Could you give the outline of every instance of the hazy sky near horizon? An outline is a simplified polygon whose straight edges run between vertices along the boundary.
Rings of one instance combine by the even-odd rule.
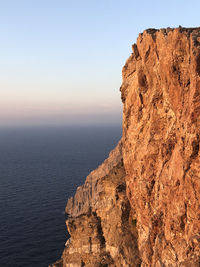
[[[199,12],[200,8],[200,1],[171,0],[165,1],[146,0],[142,1],[118,0],[77,0],[71,1],[65,0],[0,0],[0,115],[0,125],[20,125],[88,123],[121,123],[122,107],[119,90],[121,83],[121,70],[126,60],[131,53],[131,45],[135,42],[139,32],[147,28],[177,27],[181,25],[187,27],[195,27],[200,26]]]

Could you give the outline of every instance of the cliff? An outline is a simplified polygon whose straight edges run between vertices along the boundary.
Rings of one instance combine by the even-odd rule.
[[[61,260],[55,266],[111,266],[200,266],[200,158],[199,153],[200,131],[200,28],[184,28],[180,27],[175,29],[168,28],[159,30],[149,29],[140,34],[136,43],[132,47],[133,52],[127,61],[122,71],[123,81],[120,89],[123,105],[123,133],[122,140],[106,161],[96,170],[88,176],[84,185],[78,188],[75,196],[68,201],[66,211],[70,216],[67,222],[67,226],[71,237],[67,242]]]
[[[125,174],[122,158],[122,142],[120,141],[116,148],[110,152],[109,157],[94,171],[90,173],[86,179],[85,184],[79,187],[74,197],[69,199],[66,208],[69,217],[66,223],[71,238],[66,242],[66,246],[61,259],[53,266],[64,266],[68,267],[89,266],[93,267],[106,266],[116,266],[116,262],[119,263],[118,266],[131,266],[132,262],[140,263],[139,253],[137,243],[137,232],[136,225],[130,223],[131,213],[129,202],[126,195]],[[135,253],[129,253],[133,251]]]

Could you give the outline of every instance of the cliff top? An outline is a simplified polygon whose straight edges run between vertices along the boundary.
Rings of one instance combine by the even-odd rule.
[[[177,30],[181,32],[182,34],[182,32],[186,32],[186,33],[190,34],[194,31],[200,31],[200,27],[192,27],[190,28],[182,27],[180,24],[179,27],[176,28],[172,28],[170,27],[157,29],[153,28],[149,28],[143,31],[143,33],[140,33],[141,35],[146,32],[146,33],[151,34],[155,34],[157,32],[162,32],[166,34],[167,34],[172,31]]]

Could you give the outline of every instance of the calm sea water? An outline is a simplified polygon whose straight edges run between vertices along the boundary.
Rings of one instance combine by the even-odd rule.
[[[66,240],[68,236],[65,225],[65,216],[64,211],[67,200],[70,196],[74,194],[76,187],[84,183],[85,177],[105,159],[112,148],[114,148],[121,136],[121,126],[90,126],[86,127],[70,126],[72,127],[20,128],[14,128],[0,129],[0,266],[13,267],[44,267],[60,258]]]

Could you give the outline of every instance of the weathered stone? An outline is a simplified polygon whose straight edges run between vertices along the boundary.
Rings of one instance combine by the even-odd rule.
[[[130,213],[130,206],[126,195],[125,174],[122,158],[122,143],[120,141],[116,148],[110,153],[108,158],[94,171],[87,177],[84,185],[78,188],[74,197],[69,200],[66,209],[69,217],[66,223],[68,231],[71,236],[67,242],[62,256],[62,260],[57,264],[63,264],[60,266],[86,266],[90,267],[105,266],[138,266],[140,263],[139,253],[137,243],[137,232],[136,225],[132,225]],[[56,266],[57,262],[53,265]]]
[[[146,31],[139,35],[134,51],[138,51],[138,57],[131,55],[123,69],[123,83],[121,89],[124,104],[123,117],[123,157],[126,175],[127,192],[131,206],[137,217],[138,243],[143,266],[197,266],[200,254],[199,246],[200,236],[200,159],[199,155],[200,127],[200,45],[198,41],[200,36],[200,28],[188,29],[182,27],[174,30]]]
[[[118,163],[122,161],[122,142],[120,141],[114,150],[110,152],[109,157],[95,170],[90,173],[87,177],[84,185],[78,187],[75,196],[70,198],[67,203],[66,210],[66,212],[69,216],[76,217],[82,214],[87,214],[91,209],[97,205],[99,194],[101,191],[101,189],[99,185],[97,189],[97,184],[98,184],[100,179],[101,179],[111,171]]]
[[[74,197],[69,200],[66,209],[70,216],[67,222],[67,226],[71,237],[67,243],[61,261],[54,266],[86,266],[90,267],[101,266],[125,267],[140,266],[184,266],[192,267],[200,266],[200,158],[199,153],[200,131],[200,28],[185,28],[181,27],[174,29],[169,28],[157,30],[149,29],[140,34],[136,43],[132,47],[133,52],[127,61],[122,71],[123,81],[121,88],[121,97],[124,105],[123,114],[123,132],[122,141],[103,164],[88,176],[84,185],[78,188]]]

